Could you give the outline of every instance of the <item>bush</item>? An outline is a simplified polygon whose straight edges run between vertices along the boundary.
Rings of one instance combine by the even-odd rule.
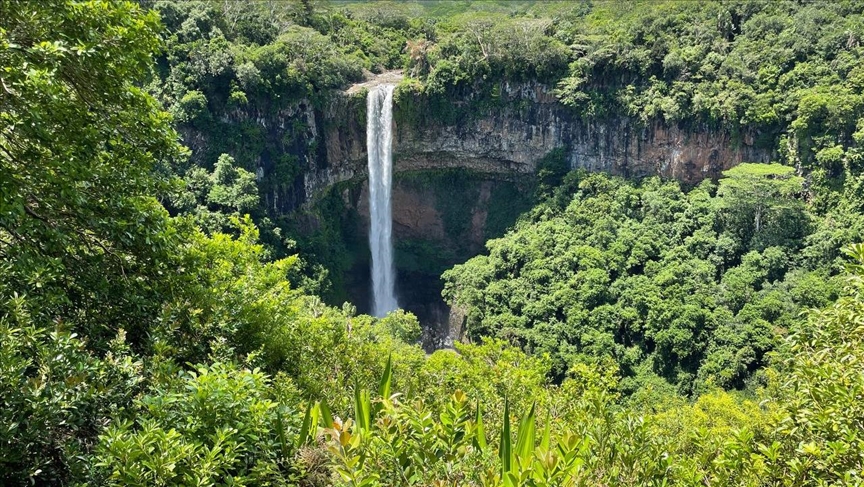
[[[137,402],[137,413],[134,420],[114,423],[101,437],[95,465],[105,477],[107,485],[127,486],[180,485],[198,485],[225,482],[241,485],[287,485],[291,480],[291,460],[296,451],[296,439],[300,426],[293,411],[286,406],[272,401],[268,378],[258,370],[241,369],[227,364],[215,363],[209,366],[198,366],[194,372],[186,372],[170,383],[157,387]]]

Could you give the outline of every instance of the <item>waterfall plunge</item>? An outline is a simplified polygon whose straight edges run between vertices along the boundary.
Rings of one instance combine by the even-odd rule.
[[[374,302],[373,310],[374,316],[381,317],[398,308],[395,294],[395,273],[393,262],[391,234],[392,230],[391,197],[392,177],[392,106],[394,85],[379,85],[369,90],[367,101],[367,140],[369,183],[370,229],[369,236],[372,259],[372,278]]]

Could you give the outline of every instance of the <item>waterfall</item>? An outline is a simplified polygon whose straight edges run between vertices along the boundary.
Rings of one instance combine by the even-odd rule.
[[[398,307],[395,295],[395,275],[392,252],[392,225],[391,202],[392,170],[392,105],[394,85],[379,85],[369,90],[367,101],[367,140],[369,183],[370,226],[369,239],[372,258],[372,280],[374,301],[373,314],[381,318]]]

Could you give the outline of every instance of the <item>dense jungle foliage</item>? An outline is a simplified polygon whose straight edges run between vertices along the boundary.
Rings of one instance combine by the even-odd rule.
[[[588,2],[388,3],[109,1],[5,1],[0,9],[0,485],[594,486],[599,485],[827,486],[864,485],[864,259],[861,172],[864,126],[860,61],[864,6],[859,2]],[[427,355],[417,343],[421,330],[416,317],[400,310],[380,319],[357,314],[353,305],[330,306],[317,295],[329,278],[320,260],[339,251],[339,242],[318,251],[313,244],[339,232],[303,237],[274,206],[275,185],[290,185],[318,149],[301,124],[289,125],[276,143],[254,123],[231,124],[233,112],[279,113],[289,121],[300,111],[321,109],[331,92],[376,70],[405,69],[400,101],[434,118],[453,117],[447,97],[473,96],[478,110],[493,104],[501,84],[518,80],[555,84],[562,102],[588,117],[631,117],[648,122],[720,127],[740,136],[757,134],[778,153],[776,164],[741,164],[692,189],[654,178],[634,181],[571,170],[554,154],[547,156],[533,184],[537,205],[484,254],[444,273],[446,297],[465,311],[470,341]]]
[[[685,194],[676,183],[649,178],[636,185],[600,174],[571,173],[547,200],[535,207],[504,238],[488,241],[488,255],[479,256],[445,273],[445,296],[467,312],[470,337],[496,336],[536,353],[549,353],[559,378],[575,363],[602,364],[606,359],[621,368],[623,390],[632,392],[651,384],[662,387],[659,377],[676,386],[679,393],[690,394],[715,386],[741,389],[753,372],[765,366],[766,356],[783,336],[800,324],[802,310],[822,307],[835,300],[839,290],[837,249],[825,242],[860,238],[862,227],[853,215],[847,215],[850,226],[838,228],[836,221],[815,216],[801,199],[803,181],[789,166],[744,163],[726,172],[718,185],[708,180]]]

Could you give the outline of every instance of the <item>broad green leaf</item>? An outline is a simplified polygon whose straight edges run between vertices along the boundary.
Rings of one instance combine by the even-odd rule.
[[[532,454],[534,449],[536,429],[535,420],[535,408],[536,404],[532,404],[530,411],[521,419],[517,436],[517,441],[515,454],[523,464],[527,464]]]
[[[499,455],[502,466],[502,478],[511,470],[512,458],[512,443],[510,422],[509,399],[505,397],[505,404],[503,418],[503,425],[499,447]]]
[[[354,401],[355,415],[357,423],[361,430],[369,430],[371,423],[371,412],[370,395],[368,390],[355,387]]]
[[[392,352],[388,357],[383,375],[382,376],[379,388],[379,396],[383,399],[389,399],[391,393],[392,371]]]
[[[311,402],[307,406],[302,425],[297,440],[296,446],[298,447],[304,445],[307,441],[310,435],[310,430],[312,426],[313,409],[315,408],[315,404]]]
[[[323,399],[318,403],[321,419],[321,423],[323,427],[328,428],[333,428],[334,420],[330,409],[325,399]]]
[[[544,452],[548,451],[550,446],[551,426],[551,415],[547,413],[547,418],[543,434],[541,440],[541,447]]]
[[[475,424],[476,428],[475,430],[474,445],[478,450],[483,451],[487,449],[487,443],[485,433],[485,429],[483,424],[482,415],[482,411],[480,403],[478,402],[476,410]]]

